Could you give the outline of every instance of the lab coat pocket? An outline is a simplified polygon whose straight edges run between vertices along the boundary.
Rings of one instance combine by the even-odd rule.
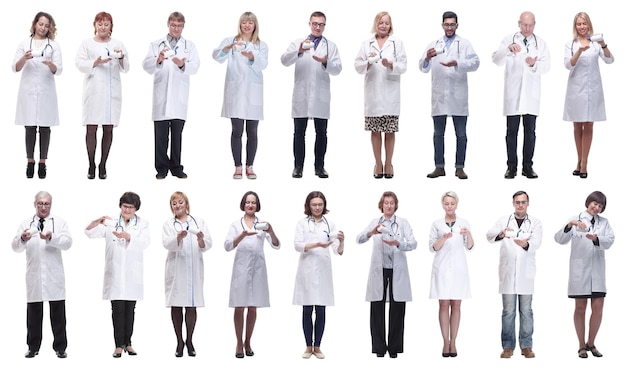
[[[570,281],[573,282],[580,282],[582,281],[584,277],[585,265],[584,260],[580,259],[575,259],[571,261],[569,275],[570,273]]]
[[[263,84],[255,83],[251,83],[250,86],[250,90],[249,103],[254,106],[262,106],[263,104]]]

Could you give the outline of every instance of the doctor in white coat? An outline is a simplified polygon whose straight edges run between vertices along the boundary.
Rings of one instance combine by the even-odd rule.
[[[312,33],[305,38],[301,38],[293,41],[281,57],[281,61],[284,66],[289,66],[295,63],[294,84],[292,103],[292,117],[294,121],[294,139],[293,143],[294,159],[294,169],[291,177],[301,178],[305,159],[305,134],[309,118],[314,120],[316,136],[315,145],[315,175],[321,178],[327,178],[328,174],[324,168],[324,161],[327,145],[327,126],[330,115],[330,75],[338,75],[342,69],[341,59],[336,45],[323,36],[326,24],[326,16],[321,12],[313,12],[310,17],[309,25]]]
[[[445,213],[444,218],[434,221],[431,226],[429,238],[429,250],[435,253],[431,274],[430,299],[439,299],[439,308],[438,315],[443,341],[442,357],[457,357],[456,340],[460,323],[461,311],[461,303],[463,299],[471,298],[469,273],[467,264],[466,251],[471,251],[474,245],[473,237],[470,230],[469,221],[456,216],[456,211],[459,199],[455,192],[449,191],[443,194],[441,201]]]
[[[263,76],[262,72],[268,65],[268,45],[259,39],[258,19],[252,12],[245,12],[240,16],[237,36],[225,38],[213,52],[213,58],[220,63],[228,61],[224,89],[222,110],[221,117],[230,118],[232,127],[231,140],[231,149],[235,165],[234,180],[243,178],[242,157],[242,136],[245,125],[247,138],[246,149],[246,177],[250,179],[256,179],[256,174],[252,168],[256,154],[258,143],[257,132],[259,121],[263,119]]]
[[[598,41],[590,39],[594,34],[593,26],[587,13],[582,12],[575,15],[573,25],[574,39],[565,43],[564,58],[564,65],[569,72],[563,118],[564,120],[573,122],[575,143],[577,152],[577,165],[572,174],[584,178],[588,177],[587,166],[588,158],[593,137],[593,121],[606,121],[605,103],[599,63],[600,59],[607,64],[614,63],[614,57],[607,45],[602,34]]]
[[[105,267],[103,285],[103,299],[111,301],[115,347],[113,358],[120,358],[123,351],[131,355],[136,355],[131,341],[134,323],[134,313],[136,301],[143,299],[143,252],[150,244],[149,222],[134,213],[140,208],[141,202],[140,197],[134,192],[125,192],[119,200],[120,214],[116,220],[108,216],[102,216],[90,222],[85,229],[85,234],[90,238],[104,238],[106,243],[105,254]]]
[[[510,358],[516,346],[515,324],[517,307],[519,303],[520,320],[519,331],[520,348],[527,359],[536,356],[532,350],[532,336],[534,328],[532,305],[532,299],[534,291],[534,281],[536,273],[536,265],[535,254],[542,241],[542,225],[540,220],[527,214],[527,209],[529,205],[529,195],[524,191],[517,191],[513,196],[514,213],[500,218],[486,234],[487,240],[491,243],[500,242],[499,275],[499,292],[502,296],[503,305],[501,338],[503,351],[500,358]]]
[[[337,231],[334,223],[325,217],[328,212],[326,199],[323,193],[318,191],[313,191],[307,195],[304,207],[305,217],[297,222],[294,240],[295,250],[300,254],[295,282],[293,298],[293,304],[303,306],[302,323],[306,346],[306,350],[301,356],[307,360],[313,355],[320,359],[325,357],[320,348],[325,325],[326,307],[334,305],[334,294],[331,259],[329,248],[337,255],[342,255],[344,250],[344,236],[342,231]],[[315,311],[315,324],[312,319],[313,311]]]
[[[54,339],[52,346],[59,358],[66,358],[67,336],[66,337],[65,278],[62,256],[62,251],[68,250],[72,244],[72,238],[67,225],[63,219],[51,215],[52,197],[48,192],[40,191],[34,198],[35,215],[23,221],[11,243],[12,249],[18,253],[26,251],[26,282],[27,304],[27,340],[28,350],[24,356],[31,359],[38,354],[42,340],[43,302],[48,300],[50,309],[50,320]]]
[[[571,250],[569,266],[568,296],[575,299],[574,324],[579,343],[578,355],[582,358],[588,358],[587,350],[591,352],[594,357],[602,357],[601,353],[595,348],[595,339],[601,325],[604,300],[607,291],[605,251],[613,245],[615,238],[613,230],[607,219],[599,215],[606,209],[606,197],[601,191],[594,191],[587,198],[585,202],[586,210],[574,216],[570,217],[566,224],[558,230],[554,237],[555,241],[560,244],[566,244],[571,242]],[[585,341],[586,327],[586,310],[589,299],[592,312],[589,319],[588,339]]]
[[[46,162],[49,148],[51,126],[59,125],[58,103],[56,90],[55,77],[61,74],[63,70],[61,48],[55,40],[56,32],[56,24],[51,15],[43,12],[38,12],[33,20],[30,30],[31,36],[20,43],[16,51],[12,66],[13,72],[22,72],[17,98],[17,106],[15,120],[15,124],[25,126],[25,135],[27,162],[26,178],[32,178],[34,174],[35,163],[34,154],[37,133],[39,129],[39,152],[38,178],[45,178],[47,174]]]
[[[434,129],[433,137],[435,170],[426,177],[434,178],[445,175],[444,136],[447,117],[452,116],[456,137],[455,176],[461,179],[467,179],[467,175],[464,171],[467,144],[466,125],[469,112],[468,105],[468,84],[467,73],[476,71],[480,64],[479,58],[469,41],[455,34],[458,27],[458,18],[455,12],[446,11],[442,17],[443,36],[428,45],[419,62],[419,69],[425,73],[431,72],[431,114],[433,119]]]
[[[532,168],[536,136],[535,131],[536,120],[540,110],[541,84],[541,75],[549,71],[551,62],[548,48],[545,42],[534,33],[535,17],[532,12],[522,12],[518,24],[520,31],[506,36],[501,42],[498,48],[492,55],[492,61],[499,66],[505,65],[504,88],[504,104],[503,113],[507,118],[506,144],[507,148],[507,170],[504,177],[509,180],[516,176],[518,163],[517,150],[517,140],[521,118],[523,122],[524,130],[522,169],[522,174],[528,178],[537,178],[538,176]]]
[[[212,240],[206,223],[200,218],[191,215],[189,201],[185,193],[177,191],[170,196],[170,208],[174,217],[163,224],[162,231],[162,240],[164,248],[168,250],[165,266],[165,298],[166,306],[171,308],[170,313],[177,341],[175,356],[182,357],[184,348],[186,345],[188,354],[191,358],[196,355],[193,338],[197,317],[196,307],[205,307],[203,290],[204,278],[204,268],[203,255],[212,245]],[[186,338],[183,340],[183,320],[186,327]],[[183,318],[183,306],[185,312]]]
[[[240,210],[245,212],[242,218],[233,221],[230,227],[224,245],[226,251],[236,251],[234,260],[230,286],[229,307],[234,308],[234,319],[235,333],[237,337],[236,358],[244,358],[244,354],[248,356],[253,356],[254,352],[251,347],[251,339],[256,322],[257,314],[257,307],[270,307],[268,277],[263,246],[266,240],[274,250],[280,249],[280,242],[271,224],[265,221],[260,221],[256,215],[261,209],[261,204],[257,193],[248,190],[243,196],[240,203]],[[244,313],[247,309],[247,313],[244,320]],[[244,335],[244,323],[245,321],[245,338]]]
[[[152,119],[154,123],[155,143],[155,166],[157,179],[164,179],[169,171],[177,178],[187,178],[181,162],[182,133],[187,116],[188,100],[190,84],[190,76],[196,74],[200,65],[199,55],[193,42],[182,37],[182,32],[185,25],[185,19],[182,13],[172,12],[168,18],[168,34],[164,37],[152,42],[142,64],[145,71],[154,76],[153,91]],[[170,156],[167,152],[169,142]]]
[[[372,28],[373,37],[363,42],[354,62],[354,66],[357,72],[364,75],[364,102],[365,130],[372,131],[370,136],[375,160],[374,177],[378,179],[383,177],[392,178],[394,174],[392,161],[395,145],[395,134],[399,129],[399,119],[401,104],[401,75],[407,71],[407,59],[405,49],[402,41],[393,35],[393,28],[391,17],[388,12],[380,12],[376,15]],[[384,165],[382,159],[382,152],[383,140],[386,156]],[[384,132],[384,140],[381,136]]]
[[[122,103],[121,73],[125,73],[129,71],[130,64],[126,49],[121,41],[111,38],[113,27],[112,15],[105,12],[101,12],[96,15],[93,23],[95,36],[84,40],[78,50],[75,61],[76,66],[80,72],[84,74],[83,89],[82,123],[86,128],[86,143],[89,165],[87,179],[94,179],[96,170],[95,155],[97,144],[97,132],[98,126],[102,126],[101,149],[101,156],[98,168],[100,180],[107,177],[106,165],[113,138],[113,128],[119,125]]]
[[[417,243],[411,227],[406,219],[398,217],[395,213],[398,208],[398,199],[395,193],[388,191],[383,193],[378,203],[378,208],[382,212],[382,216],[373,219],[365,229],[357,236],[357,243],[363,244],[373,237],[373,246],[366,293],[366,300],[370,302],[370,326],[372,345],[372,353],[382,358],[388,351],[390,358],[396,358],[398,353],[403,353],[404,323],[406,303],[412,300],[412,296],[409,271],[405,252],[416,249]],[[389,330],[387,336],[385,332],[385,307],[387,300],[390,304],[389,315]]]

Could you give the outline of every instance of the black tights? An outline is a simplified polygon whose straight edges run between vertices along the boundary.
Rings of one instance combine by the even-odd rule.
[[[39,140],[40,160],[44,160],[47,159],[48,152],[50,140],[51,131],[50,127],[43,126],[39,126]],[[38,126],[25,126],[25,141],[26,147],[27,159],[31,160],[34,159],[34,151],[37,135],[37,130]]]
[[[183,307],[171,307],[171,316],[177,340],[177,352],[181,352],[185,343],[190,351],[194,351],[192,340],[197,318],[197,314],[196,307],[185,307],[185,315],[184,319],[186,326],[186,340],[183,341],[182,327],[183,321]]]
[[[90,168],[95,169],[95,155],[97,143],[97,133],[98,125],[86,125],[86,145]],[[101,141],[101,149],[100,170],[105,168],[112,143],[113,135],[113,125],[102,125],[103,131]]]

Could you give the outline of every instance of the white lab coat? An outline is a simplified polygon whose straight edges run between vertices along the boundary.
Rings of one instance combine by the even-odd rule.
[[[404,46],[401,40],[392,35],[387,38],[382,48],[379,48],[378,42],[374,36],[363,42],[354,62],[354,66],[357,72],[364,75],[364,113],[365,117],[379,117],[387,115],[399,116],[401,108],[401,75],[407,71],[407,58]],[[370,65],[368,61],[369,56],[372,52],[393,62],[393,68],[384,67],[380,61]]]
[[[430,43],[426,48],[419,62],[419,70],[425,73],[431,72],[431,116],[438,116],[442,115],[453,116],[469,116],[468,101],[468,82],[467,73],[472,72],[477,70],[480,64],[479,58],[469,41],[456,35],[449,49],[444,49],[444,53],[437,55],[428,62],[426,62],[426,56],[427,52],[430,48],[441,47],[445,47],[445,37],[440,38]],[[448,62],[453,60],[457,61],[457,65],[453,67],[447,67],[440,64],[442,62]]]
[[[551,62],[548,47],[542,39],[533,34],[527,38],[528,44],[528,52],[523,42],[524,36],[518,32],[505,37],[498,48],[492,55],[492,60],[497,66],[505,65],[504,92],[504,103],[503,112],[505,116],[526,114],[539,115],[541,91],[541,75],[549,71]],[[522,48],[521,52],[514,54],[507,49],[512,43],[516,43]],[[534,66],[530,67],[525,60],[527,56],[538,58]]]
[[[570,41],[565,44],[564,57],[564,63],[565,67],[569,72],[564,109],[563,120],[573,122],[594,122],[606,120],[605,104],[599,62],[601,58],[606,64],[610,64],[614,62],[614,58],[612,52],[609,58],[604,56],[604,51],[597,42],[590,42],[590,48],[581,54],[575,66],[571,66],[570,59],[575,52],[581,47],[577,40],[575,41]]]
[[[61,74],[63,70],[61,49],[58,43],[54,40],[45,39],[41,48],[31,49],[35,46],[35,41],[30,37],[20,43],[15,54],[12,66],[12,70],[16,73],[16,63],[24,54],[28,50],[32,50],[33,58],[26,61],[20,72],[22,73],[17,98],[17,106],[15,120],[15,125],[32,126],[59,126],[59,116],[55,77]],[[50,71],[49,67],[42,63],[44,58],[49,59],[56,65],[57,69],[55,75]]]
[[[168,250],[165,265],[165,299],[166,307],[204,307],[203,285],[204,281],[204,270],[203,253],[212,247],[212,240],[207,226],[202,219],[189,216],[187,222],[179,223],[173,218],[164,223],[162,229],[162,240],[164,248]],[[179,245],[177,241],[178,232],[189,227],[195,227],[204,233],[203,239],[205,244],[204,248],[199,248],[197,235],[188,232]]]
[[[104,124],[118,126],[120,119],[122,103],[122,89],[120,72],[125,73],[129,71],[130,61],[127,51],[120,41],[111,38],[108,42],[98,42],[93,37],[83,41],[77,52],[75,63],[79,71],[84,74],[82,104],[82,125],[93,124]],[[121,50],[124,56],[122,68],[118,59],[112,59],[106,63],[93,67],[94,61],[99,57],[104,59],[109,57],[114,50]]]
[[[459,234],[461,228],[471,229],[468,220],[457,218],[452,230],[453,236],[446,240],[443,245],[439,250],[435,251],[433,247],[434,243],[445,234],[451,232],[451,228],[446,223],[444,218],[434,221],[431,227],[429,237],[429,250],[435,254],[433,261],[431,276],[430,294],[428,298],[435,299],[458,300],[471,298],[470,283],[470,279],[466,256],[466,251],[472,251],[468,248],[467,237]]]
[[[158,121],[175,119],[186,120],[188,107],[188,100],[190,84],[190,76],[196,74],[200,65],[199,55],[193,42],[182,37],[179,39],[175,48],[178,58],[186,58],[184,68],[180,69],[171,59],[165,59],[159,66],[156,61],[161,50],[170,48],[166,36],[151,43],[147,54],[142,64],[145,71],[154,76],[153,89],[152,121]]]
[[[590,240],[585,237],[586,232],[582,232],[573,227],[569,231],[565,232],[565,226],[561,227],[554,236],[555,241],[560,244],[566,244],[571,241],[571,249],[569,265],[568,294],[570,296],[589,295],[593,292],[607,292],[605,267],[606,269],[605,255],[605,251],[613,245],[615,237],[611,226],[606,218],[596,215],[594,229],[590,232],[598,236],[598,244],[597,246]],[[578,215],[570,217],[565,224],[572,220],[585,220],[588,224],[592,217],[590,214],[585,211]]]
[[[293,305],[311,305],[334,306],[334,294],[331,258],[329,249],[332,249],[335,254],[339,254],[338,250],[340,243],[337,238],[328,248],[316,247],[305,252],[304,248],[306,244],[320,241],[327,242],[330,234],[336,231],[335,223],[325,217],[319,222],[315,222],[313,218],[306,217],[298,221],[296,228],[294,239],[295,250],[300,253],[295,283],[293,298]]]
[[[236,118],[250,120],[263,120],[263,76],[262,71],[268,66],[268,48],[266,43],[262,41],[256,44],[246,42],[244,51],[252,51],[255,60],[250,64],[250,60],[239,52],[232,50],[224,55],[222,49],[235,41],[234,36],[223,40],[218,48],[213,50],[213,58],[220,63],[228,60],[225,80],[223,102],[221,116],[227,118]]]
[[[407,220],[394,215],[391,220],[395,219],[396,227],[392,222],[388,228],[393,232],[393,238],[397,239],[401,244],[397,247],[391,247],[383,243],[382,239],[390,237],[377,234],[373,236],[373,245],[365,299],[370,302],[381,301],[383,298],[384,289],[383,268],[383,248],[393,248],[393,296],[395,301],[400,302],[407,302],[412,301],[412,293],[408,266],[405,252],[414,250],[417,246],[417,242],[414,237],[412,229]],[[385,217],[380,217],[372,220],[367,227],[361,233],[357,235],[357,243],[362,244],[368,241],[367,233],[373,229],[376,225],[383,223]],[[388,302],[391,294],[386,294],[386,299]]]
[[[268,277],[263,247],[266,240],[273,249],[280,249],[280,244],[276,246],[272,244],[271,235],[264,231],[257,231],[257,235],[246,236],[235,248],[233,244],[233,240],[244,231],[244,226],[249,232],[255,229],[248,228],[242,219],[238,219],[231,224],[224,245],[226,251],[236,251],[232,270],[229,301],[229,307],[270,307]]]
[[[49,215],[45,220],[43,232],[52,231],[52,236],[50,241],[42,239],[39,233],[34,234],[28,242],[22,242],[21,235],[24,231],[39,224],[39,218],[34,216],[23,221],[18,228],[17,232],[11,243],[13,251],[18,252],[26,251],[26,290],[28,303],[36,302],[65,300],[66,293],[64,269],[61,252],[69,249],[73,243],[67,224],[63,219]]]
[[[521,227],[518,227],[514,214],[500,218],[495,225],[486,233],[487,239],[491,244],[497,242],[496,238],[500,232],[506,228],[511,228],[522,240],[530,237],[528,250],[525,250],[514,242],[514,238],[506,237],[500,240],[499,279],[499,294],[511,294],[528,295],[534,293],[534,281],[536,273],[536,265],[535,256],[537,249],[541,246],[542,238],[542,224],[537,218],[527,215],[522,223]]]
[[[123,229],[131,235],[131,241],[119,239],[111,233],[116,229],[100,224],[89,230],[85,229],[85,234],[90,238],[104,238],[106,243],[105,254],[105,264],[102,299],[107,300],[127,300],[134,301],[143,299],[143,251],[150,243],[149,223],[136,215],[126,226],[120,219],[122,226],[117,227],[119,231]]]
[[[295,63],[294,82],[292,101],[292,118],[315,118],[330,119],[330,75],[337,75],[342,71],[342,66],[339,53],[335,44],[324,37],[322,37],[316,50],[312,48],[299,55],[298,52],[300,45],[304,39],[298,39],[293,41],[281,57],[282,65],[289,66]],[[312,59],[313,54],[320,57],[327,56],[327,66]]]

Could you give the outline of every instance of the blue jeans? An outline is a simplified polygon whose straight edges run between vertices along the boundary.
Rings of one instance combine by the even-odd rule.
[[[519,300],[520,325],[519,336],[520,348],[532,348],[532,337],[534,325],[532,307],[532,295],[502,294],[503,309],[502,312],[502,326],[501,339],[503,349],[508,348],[515,349],[516,345],[515,329],[516,307]]]
[[[439,116],[433,116],[434,130],[433,140],[434,146],[434,156],[435,166],[439,168],[443,168],[445,164],[444,153],[444,136],[446,127],[447,115],[441,115]],[[455,168],[464,168],[464,165],[466,153],[467,139],[466,130],[467,116],[452,116],[455,129],[456,139],[456,157]]]
[[[507,166],[516,169],[518,165],[517,146],[518,134],[520,123],[520,118],[522,119],[524,128],[523,149],[522,148],[523,156],[522,164],[523,168],[531,168],[533,165],[533,160],[536,138],[535,129],[537,115],[525,114],[521,116],[517,115],[511,116],[507,116],[507,131],[506,135],[507,155]]]

